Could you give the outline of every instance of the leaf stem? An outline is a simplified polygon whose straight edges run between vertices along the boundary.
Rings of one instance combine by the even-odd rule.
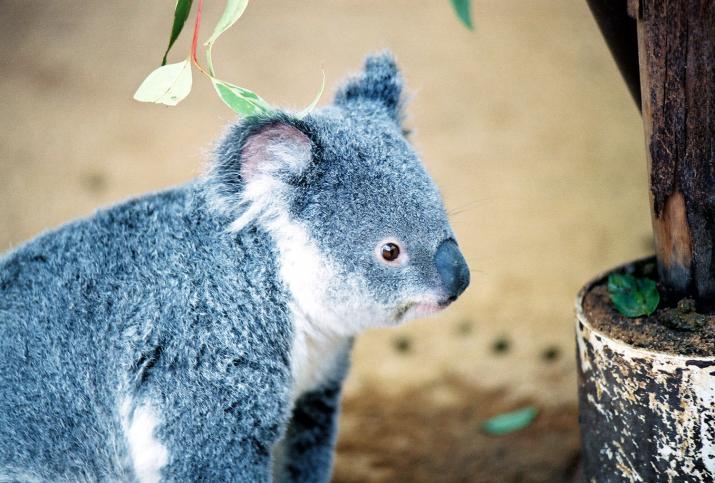
[[[213,67],[212,58],[212,50],[213,42],[206,44],[206,57],[207,65],[209,73],[212,77],[215,77],[215,72]]]
[[[198,0],[196,19],[195,24],[192,42],[190,55],[192,62],[197,68],[201,73],[210,78],[213,76],[205,70],[198,62],[197,52],[198,40],[202,16],[203,0]]]

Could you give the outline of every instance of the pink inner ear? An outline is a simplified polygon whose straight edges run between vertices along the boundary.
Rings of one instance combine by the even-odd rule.
[[[259,172],[270,172],[282,168],[286,168],[290,170],[300,170],[310,161],[311,151],[311,141],[304,133],[292,126],[280,123],[276,123],[263,128],[256,134],[247,139],[242,149],[241,172],[243,179],[247,180]]]

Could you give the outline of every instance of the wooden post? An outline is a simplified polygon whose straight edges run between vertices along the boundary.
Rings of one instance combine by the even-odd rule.
[[[588,5],[624,79],[629,90],[639,109],[641,108],[640,76],[639,71],[637,27],[636,20],[629,15],[625,0],[620,1],[608,0],[586,0]]]
[[[628,13],[636,21],[641,101],[650,185],[651,212],[662,298],[669,303],[685,295],[695,297],[700,312],[715,310],[715,0],[588,0],[596,18],[606,16],[610,27],[601,29],[610,44],[618,44],[614,54],[627,81],[633,79],[632,55],[616,54],[619,49],[633,49],[628,34],[632,25],[624,21],[622,7],[626,4]],[[577,302],[577,328],[580,422],[582,438],[584,479],[589,482],[689,482],[707,483],[715,481],[715,353],[704,357],[693,357],[635,347],[595,328],[609,321],[588,319],[605,315],[583,311],[583,297],[592,287],[605,282],[607,273],[584,288]],[[635,265],[627,265],[615,271],[635,271]]]
[[[628,0],[628,11],[637,21],[642,107],[650,183],[652,220],[660,279],[666,291],[665,299],[690,295],[694,297],[703,311],[715,309],[715,4],[714,0]]]

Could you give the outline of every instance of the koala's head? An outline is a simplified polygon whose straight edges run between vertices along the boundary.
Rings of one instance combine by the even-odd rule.
[[[246,119],[233,126],[218,150],[211,174],[216,186],[214,198],[235,218],[231,230],[240,231],[254,225],[267,231],[275,240],[282,278],[293,295],[293,308],[321,329],[349,336],[370,326],[392,325],[414,317],[439,311],[457,298],[469,284],[469,270],[455,240],[438,191],[403,132],[401,124],[401,77],[391,55],[383,54],[367,58],[362,74],[347,81],[337,92],[333,105],[317,110],[300,121],[284,112]]]

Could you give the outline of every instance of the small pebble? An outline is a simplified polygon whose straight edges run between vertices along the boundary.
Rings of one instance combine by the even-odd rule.
[[[508,352],[510,348],[510,344],[509,340],[505,337],[500,337],[493,342],[492,347],[493,352],[500,354]]]
[[[555,361],[561,356],[561,351],[559,347],[555,346],[550,346],[545,349],[542,353],[542,359],[546,361],[551,362]]]
[[[411,341],[408,337],[404,336],[398,336],[393,339],[393,346],[396,351],[400,353],[406,353],[410,351],[412,346]]]
[[[684,298],[679,300],[677,304],[677,308],[680,313],[685,314],[696,312],[696,306],[695,301],[691,298]]]

